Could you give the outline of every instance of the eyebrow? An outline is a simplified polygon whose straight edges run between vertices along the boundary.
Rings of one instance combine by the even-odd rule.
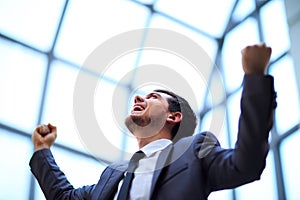
[[[155,92],[152,92],[146,95],[146,97],[147,97],[155,95],[159,96],[161,98],[162,97],[159,93]]]

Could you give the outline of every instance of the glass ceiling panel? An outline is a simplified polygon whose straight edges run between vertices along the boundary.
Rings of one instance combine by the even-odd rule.
[[[276,58],[287,51],[290,47],[290,43],[288,27],[285,9],[284,1],[280,0],[274,0],[272,1],[271,1],[261,9],[262,28],[266,44],[272,47],[272,53],[271,60],[275,59]]]
[[[94,110],[96,119],[98,124],[99,130],[95,130],[105,138],[103,139],[96,139],[95,145],[99,146],[93,150],[93,153],[101,157],[106,160],[115,161],[120,159],[122,155],[123,146],[122,142],[124,138],[129,137],[133,137],[131,133],[127,129],[124,124],[125,118],[127,116],[129,96],[127,93],[129,91],[125,88],[110,84],[104,81],[99,81],[95,92],[94,99]],[[89,144],[93,144],[93,141],[86,141],[91,139],[89,138],[84,140],[89,143]],[[136,147],[135,151],[138,149]]]
[[[223,77],[220,72],[216,69],[215,69],[213,73],[211,78],[212,78],[209,89],[208,99],[206,101],[206,105],[209,106],[213,106],[219,104],[223,101],[224,101],[226,93],[225,86],[224,82]]]
[[[0,32],[9,36],[17,40],[20,40],[25,43],[33,46],[37,48],[40,48],[46,51],[51,47],[58,23],[59,19],[61,15],[63,6],[65,1],[57,0],[46,1],[34,0],[0,0]]]
[[[213,133],[218,139],[222,147],[225,148],[229,147],[228,142],[227,132],[225,111],[225,107],[221,106],[220,106],[211,110],[207,113],[204,116],[201,120],[201,127],[199,132],[209,131]]]
[[[255,6],[255,0],[238,0],[238,3],[236,7],[232,17],[233,17],[233,19],[237,21],[241,20],[251,13],[253,10],[254,12]]]
[[[80,65],[84,62],[88,55],[97,47],[110,38],[121,33],[135,29],[144,27],[149,13],[146,8],[130,1],[118,0],[100,1],[96,0],[92,0],[87,3],[86,1],[70,1],[63,24],[61,32],[58,39],[58,43],[55,50],[55,55],[59,56],[76,63]]]
[[[151,22],[149,26],[151,28],[155,28],[168,29],[183,35],[194,41],[197,44],[206,52],[213,62],[215,58],[218,46],[216,40],[209,38],[194,31],[176,22],[157,14],[154,14],[151,19]]]
[[[218,37],[222,35],[225,29],[229,19],[229,16],[235,2],[235,0],[221,0],[223,1],[215,0],[206,1],[192,0],[184,0],[186,1],[178,0],[172,0],[172,3],[168,0],[158,0],[155,5],[155,9],[159,10],[161,12],[166,13],[171,16],[180,20],[188,23],[207,33],[212,35]]]
[[[0,175],[1,179],[0,184],[0,200],[21,199],[27,199],[29,192],[28,187],[30,180],[30,173],[28,164],[31,156],[32,147],[30,138],[21,137],[11,132],[4,130],[0,129],[0,149],[1,153],[0,166],[1,166]]]
[[[294,159],[299,156],[300,148],[299,144],[300,140],[300,130],[294,133],[294,134],[287,137],[282,143],[280,147],[282,161],[283,165],[283,169],[284,181],[286,191],[287,199],[292,200],[298,200],[300,197],[299,183],[300,177],[299,168],[300,170],[300,160],[298,159]]]
[[[43,114],[42,123],[46,124],[50,123],[55,126],[57,126],[57,135],[56,143],[60,143],[72,148],[77,148],[80,150],[85,150],[80,140],[74,123],[73,116],[73,93],[75,81],[77,77],[78,70],[67,65],[63,64],[59,62],[54,62],[51,67],[49,77],[48,87],[45,101],[45,105]]]
[[[232,191],[230,190],[219,190],[221,191],[213,192],[209,195],[208,200],[228,200],[232,199]]]
[[[226,114],[228,118],[228,129],[230,133],[230,140],[231,148],[233,148],[237,140],[238,126],[239,119],[241,111],[240,109],[240,105],[241,99],[242,89],[240,89],[240,90],[229,97],[227,101],[227,107]]]
[[[300,119],[300,113],[299,115],[300,107],[300,102],[298,90],[296,83],[296,78],[294,69],[294,65],[290,56],[286,56],[280,60],[273,65],[270,72],[274,77],[275,85],[275,89],[277,93],[277,103],[278,105],[275,112],[276,118],[276,123],[277,129],[280,134],[284,133],[292,127],[299,123]]]
[[[1,94],[0,103],[0,119],[1,123],[7,123],[8,125],[31,133],[37,122],[38,112],[44,81],[46,65],[46,60],[44,55],[35,52],[16,44],[0,39],[0,78],[1,82],[0,87],[0,96]]]
[[[147,4],[151,4],[155,1],[158,1],[156,0],[136,0],[136,1]]]
[[[225,82],[227,90],[231,91],[239,87],[242,83],[243,78],[244,74],[242,67],[241,58],[241,50],[246,46],[255,44],[259,42],[258,29],[256,20],[250,18],[238,26],[233,30],[227,34],[224,43],[224,47],[222,50],[223,69],[225,76]]]
[[[167,48],[165,52],[156,50],[157,51],[152,51],[152,55],[150,52],[143,52],[140,61],[140,65],[151,64],[158,64],[163,65],[170,68],[170,71],[177,73],[188,83],[188,87],[192,88],[197,103],[194,106],[195,111],[204,105],[204,101],[203,103],[205,92],[208,86],[208,80],[213,66],[216,53],[217,49],[217,44],[215,40],[199,34],[175,22],[163,17],[160,15],[153,15],[149,28],[158,28],[165,29],[167,26],[169,30],[173,30],[175,34],[180,34],[188,38],[188,40],[192,40],[196,45],[199,45],[199,50],[203,51],[198,53],[200,57],[203,53],[207,54],[207,58],[210,63],[203,61],[202,65],[192,66],[187,62],[193,63],[193,60],[183,60],[188,58],[184,55],[174,55],[180,52],[170,52],[176,50]],[[190,52],[186,51],[187,56],[196,52]],[[173,41],[178,43],[178,47],[181,47],[180,41]],[[169,74],[167,78],[172,79]],[[187,98],[191,98],[184,95],[183,96]],[[182,58],[179,56],[185,56]]]

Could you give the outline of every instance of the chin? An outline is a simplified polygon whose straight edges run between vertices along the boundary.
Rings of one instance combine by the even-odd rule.
[[[133,126],[136,127],[144,127],[150,124],[151,120],[150,118],[147,118],[141,115],[138,115],[134,114],[129,116],[125,119],[125,123],[127,127]]]

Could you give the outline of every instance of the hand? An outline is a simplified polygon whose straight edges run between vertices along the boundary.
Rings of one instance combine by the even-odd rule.
[[[47,125],[39,125],[34,131],[32,135],[32,139],[34,147],[35,152],[36,151],[47,148],[50,149],[50,148],[53,144],[57,136],[57,134],[56,127],[52,125],[50,123]]]
[[[271,54],[271,48],[266,46],[263,42],[262,44],[250,46],[245,47],[241,52],[242,54],[242,63],[245,74],[261,75],[265,75],[267,67],[268,66]]]

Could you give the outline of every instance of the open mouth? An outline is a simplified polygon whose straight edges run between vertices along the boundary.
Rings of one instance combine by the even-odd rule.
[[[133,108],[132,112],[141,112],[145,110],[144,106],[137,104],[135,104]]]

